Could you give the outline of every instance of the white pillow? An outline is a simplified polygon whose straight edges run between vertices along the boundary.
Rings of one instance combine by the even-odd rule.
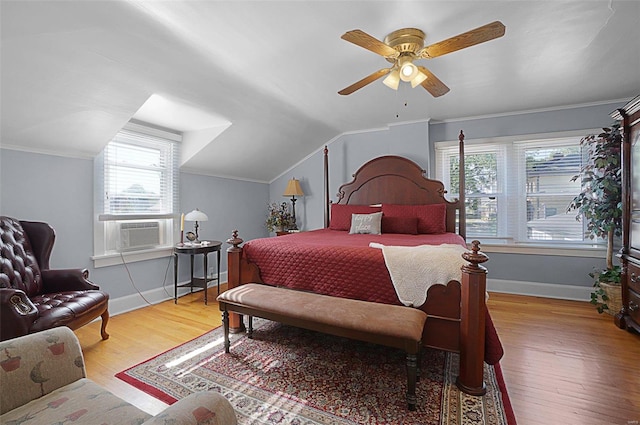
[[[351,226],[349,233],[352,234],[381,234],[381,224],[382,212],[376,212],[378,213],[364,214],[352,214]]]

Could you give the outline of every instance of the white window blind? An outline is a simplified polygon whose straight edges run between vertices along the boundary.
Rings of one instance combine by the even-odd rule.
[[[175,142],[169,140],[147,135],[137,134],[123,129],[107,146],[104,153],[104,177],[105,185],[103,205],[105,214],[113,216],[127,215],[164,216],[173,214],[178,201],[178,179],[175,171],[178,167]]]
[[[567,208],[571,201],[581,190],[580,180],[572,181],[572,177],[579,174],[582,162],[582,155],[578,139],[563,139],[544,142],[527,142],[515,144],[516,155],[520,163],[519,166],[525,170],[525,179],[526,195],[524,204],[526,225],[518,229],[525,232],[518,238],[534,241],[546,241],[550,240],[574,242],[584,241],[584,229],[581,221],[577,221],[575,211],[568,213]]]
[[[524,141],[503,139],[496,141],[465,145],[465,168],[467,233],[468,237],[478,238],[487,242],[491,240],[520,243],[582,243],[585,239],[582,221],[577,221],[575,210],[567,214],[567,208],[572,199],[580,192],[580,181],[571,182],[572,177],[579,173],[583,159],[580,146],[580,136],[572,137],[557,137]],[[458,149],[457,144],[443,142],[436,145],[436,178],[442,180],[452,199],[458,197]]]

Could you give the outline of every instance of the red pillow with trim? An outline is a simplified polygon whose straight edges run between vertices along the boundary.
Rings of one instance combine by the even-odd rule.
[[[384,204],[382,205],[383,216],[392,217],[414,217],[418,219],[417,230],[419,234],[440,234],[446,232],[446,204],[412,205]]]
[[[349,231],[351,227],[352,214],[369,214],[379,212],[381,211],[381,207],[375,207],[367,205],[332,204],[331,203],[330,212],[330,223],[329,228],[333,230],[344,230]]]
[[[388,217],[383,214],[382,221],[382,233],[411,234],[415,235],[418,234],[418,217]]]

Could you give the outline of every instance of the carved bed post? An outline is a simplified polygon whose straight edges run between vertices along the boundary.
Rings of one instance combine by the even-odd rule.
[[[459,215],[459,225],[458,234],[466,240],[466,215],[465,194],[466,190],[465,177],[465,168],[464,145],[464,135],[463,130],[460,130],[459,139],[459,200],[460,204]]]
[[[480,265],[488,260],[487,256],[480,251],[480,242],[475,239],[472,243],[472,252],[466,252],[461,256],[470,263],[462,267],[461,297],[460,332],[460,373],[456,382],[459,389],[466,393],[473,395],[485,395],[486,389],[483,378],[485,342],[486,301],[486,268]]]
[[[324,217],[324,228],[329,228],[329,185],[328,162],[328,149],[326,145],[325,145],[323,153],[324,153],[324,196],[325,200]]]
[[[238,237],[238,230],[234,230],[231,237],[226,242],[232,246],[227,249],[228,261],[227,289],[231,289],[240,285],[241,283],[241,269],[242,249],[239,245],[243,243],[242,239]],[[241,315],[232,312],[229,315],[229,328],[230,332],[235,333],[245,332],[244,324]]]

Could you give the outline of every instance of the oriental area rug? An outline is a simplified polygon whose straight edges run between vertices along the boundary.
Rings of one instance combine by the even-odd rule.
[[[239,424],[330,425],[370,424],[429,425],[515,425],[515,419],[506,391],[499,366],[485,366],[486,395],[482,397],[465,395],[456,388],[455,379],[458,374],[458,355],[435,350],[424,350],[421,366],[421,376],[417,386],[417,411],[408,411],[406,403],[406,384],[405,353],[399,350],[308,331],[255,318],[253,339],[247,338],[245,334],[231,335],[231,349],[229,354],[224,353],[222,328],[218,328],[116,375],[129,384],[169,404],[196,391],[209,390],[222,393],[235,408]]]

